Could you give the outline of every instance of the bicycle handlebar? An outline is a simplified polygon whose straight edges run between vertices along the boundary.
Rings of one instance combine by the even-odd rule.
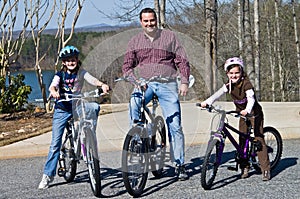
[[[69,101],[83,99],[88,98],[99,97],[107,94],[109,93],[104,93],[102,89],[100,88],[96,88],[98,89],[95,89],[91,91],[85,92],[81,94],[73,94],[65,93],[60,96],[62,96],[66,97],[64,98],[66,99],[60,99],[56,102]],[[51,99],[52,96],[50,95],[48,98],[48,100]]]
[[[247,114],[246,116],[240,115],[242,114],[238,111],[234,110],[226,111],[220,108],[218,108],[212,105],[206,105],[206,107],[204,108],[201,107],[201,103],[196,103],[196,106],[198,106],[202,108],[203,110],[207,110],[208,112],[212,112],[214,111],[219,113],[228,114],[230,115],[235,114],[234,117],[240,118],[238,117],[240,117],[244,119],[247,119],[255,117],[253,114]]]

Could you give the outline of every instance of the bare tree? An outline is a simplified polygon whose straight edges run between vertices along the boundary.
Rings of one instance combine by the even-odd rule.
[[[59,52],[61,48],[65,47],[66,45],[71,39],[74,33],[75,27],[76,24],[82,10],[85,0],[59,0],[59,14],[57,19],[58,27],[58,33],[60,40],[59,38],[58,52]],[[66,35],[65,31],[66,27],[66,20],[69,15],[73,9],[76,9],[76,11],[73,17],[73,21],[72,21],[70,33],[66,39]],[[57,58],[55,68],[56,69],[58,64],[59,58],[58,56]]]
[[[166,10],[165,12],[166,6],[166,0],[154,0],[154,7],[156,11],[158,16],[157,15],[158,21],[158,27],[163,28],[165,28],[167,26],[166,21]]]
[[[238,16],[238,33],[239,49],[240,55],[242,54],[243,50],[243,41],[244,41],[243,37],[244,33],[243,24],[243,1],[245,0],[239,0],[237,1],[238,3],[238,14],[237,12]]]
[[[293,17],[294,24],[295,40],[296,48],[297,58],[298,74],[298,102],[300,99],[300,85],[299,87],[300,83],[300,47],[298,34],[297,19],[295,9],[296,5],[297,6],[295,1],[293,0],[291,0],[292,5]]]
[[[252,43],[253,45],[252,39],[252,35],[251,31],[252,27],[251,28],[250,11],[250,5],[249,0],[242,1],[243,3],[243,11],[244,19],[243,17],[244,33],[244,47],[245,45],[244,59],[247,73],[251,82],[255,82],[254,76],[255,74],[253,60],[253,50]]]
[[[45,83],[44,85],[43,78],[42,69],[40,65],[40,63],[45,57],[47,53],[45,51],[43,55],[40,55],[40,42],[42,34],[52,18],[55,10],[56,5],[56,1],[44,0],[45,1],[39,0],[31,0],[25,4],[25,9],[28,13],[29,15],[31,32],[34,45],[35,49],[35,69],[38,81],[41,91],[44,104],[45,107],[47,102]],[[51,1],[52,3],[52,7],[50,9],[50,3]],[[48,49],[51,47],[50,45]],[[49,7],[50,11],[49,13]]]
[[[206,81],[211,83],[210,84],[209,93],[211,94],[216,91],[218,85],[217,84],[217,10],[218,4],[217,0],[206,0],[205,3],[205,15],[206,25],[205,46],[205,64],[207,71]]]
[[[275,39],[276,45],[276,55],[278,64],[279,72],[279,82],[281,94],[281,101],[285,101],[285,91],[284,84],[285,86],[284,79],[284,74],[282,61],[281,46],[281,33],[279,19],[278,2],[279,4],[278,0],[274,0],[275,15],[276,31],[275,30],[276,35]]]
[[[259,2],[258,0],[254,0],[254,41],[255,45],[254,50],[254,59],[255,77],[255,88],[257,97],[260,101],[261,97],[260,78],[260,43],[259,39],[260,33],[260,29],[259,25],[260,21],[259,10]]]
[[[1,37],[0,46],[2,53],[1,52],[0,75],[2,77],[7,77],[10,84],[10,68],[11,64],[15,63],[19,57],[24,43],[26,39],[26,29],[29,23],[28,18],[28,13],[25,12],[25,15],[23,19],[23,26],[22,30],[18,31],[15,30],[15,26],[19,11],[18,7],[20,2],[17,0],[1,0],[0,15],[0,25],[1,31],[0,33]]]
[[[274,103],[276,98],[275,93],[275,69],[274,58],[272,48],[272,41],[271,37],[270,22],[268,18],[266,26],[267,30],[268,46],[268,50],[270,67],[271,75],[271,90],[272,100]]]

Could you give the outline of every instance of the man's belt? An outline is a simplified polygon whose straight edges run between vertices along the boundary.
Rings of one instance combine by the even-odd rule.
[[[162,77],[153,77],[155,78],[150,78],[149,81],[152,82],[166,83],[175,82],[176,80],[176,78],[172,78]]]

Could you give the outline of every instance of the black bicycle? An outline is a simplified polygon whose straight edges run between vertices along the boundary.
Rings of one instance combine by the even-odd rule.
[[[140,196],[143,192],[148,176],[148,172],[151,171],[153,175],[157,178],[161,177],[163,172],[164,162],[166,150],[166,131],[164,119],[161,115],[156,115],[156,110],[159,104],[157,96],[155,94],[152,99],[152,109],[150,110],[145,103],[145,92],[148,81],[143,80],[137,81],[132,81],[127,78],[120,78],[115,81],[128,81],[133,83],[141,88],[142,95],[139,119],[134,121],[133,127],[128,132],[124,141],[122,155],[122,175],[125,187],[129,194],[135,197]]]
[[[256,171],[260,172],[260,166],[259,162],[257,158],[257,151],[261,150],[262,145],[259,141],[254,138],[252,130],[252,126],[249,117],[242,116],[239,112],[235,111],[226,111],[216,107],[212,106],[208,106],[207,110],[216,114],[212,119],[211,128],[211,136],[208,144],[203,163],[201,170],[201,184],[204,189],[210,189],[212,186],[218,170],[218,168],[222,163],[222,156],[225,145],[226,137],[232,143],[236,150],[235,161],[237,166],[233,167],[228,167],[228,169],[237,171],[239,163],[241,159],[245,159],[249,161],[250,166],[256,170]],[[271,170],[275,168],[279,162],[281,158],[283,148],[282,139],[280,133],[273,127],[268,126],[263,128],[264,137],[267,147],[267,149],[270,161],[270,166]],[[245,119],[247,126],[247,134],[242,133],[228,123],[227,115],[232,115],[232,116]],[[240,136],[243,136],[246,141],[245,147],[241,147],[237,142],[231,133],[232,132],[236,133]],[[196,106],[201,106],[198,102]]]

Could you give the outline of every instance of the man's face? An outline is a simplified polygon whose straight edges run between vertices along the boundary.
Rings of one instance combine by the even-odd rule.
[[[142,27],[147,34],[151,34],[150,35],[155,33],[157,29],[157,23],[154,13],[142,13],[142,18],[140,22]]]

